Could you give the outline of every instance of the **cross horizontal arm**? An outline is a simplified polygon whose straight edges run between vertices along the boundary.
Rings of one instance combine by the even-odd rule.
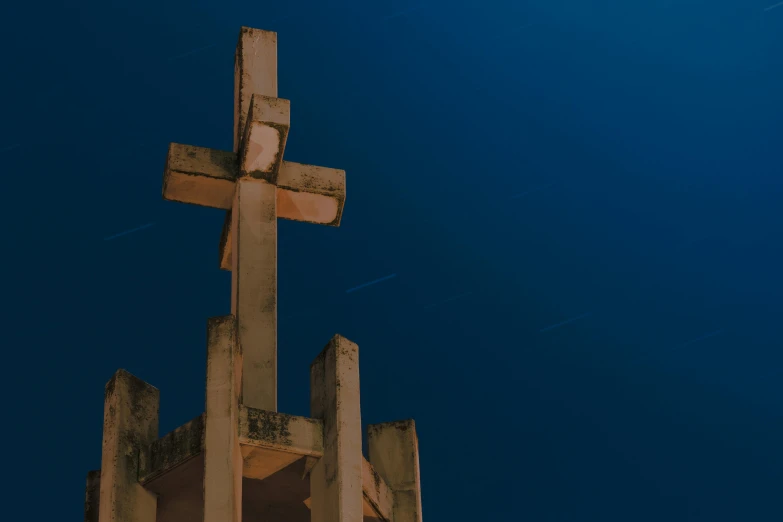
[[[229,210],[232,206],[236,180],[238,172],[236,160],[236,155],[232,152],[175,143],[171,143],[168,150],[163,182],[163,198],[167,200]]]
[[[236,179],[239,175],[236,156],[233,152],[173,143],[169,147],[163,183],[163,197],[167,200],[229,210],[232,205]],[[322,224],[332,226],[339,226],[346,195],[345,171],[336,169],[283,161],[280,167],[277,180],[278,218]]]

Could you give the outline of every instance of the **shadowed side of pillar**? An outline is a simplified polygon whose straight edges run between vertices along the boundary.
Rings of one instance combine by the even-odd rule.
[[[361,522],[363,518],[362,467],[362,444],[358,355],[358,346],[337,334],[311,365],[311,417],[323,420],[324,440],[324,455],[314,466],[310,474],[311,522]]]
[[[88,472],[86,483],[86,490],[84,510],[84,522],[98,522],[99,518],[100,484],[100,470],[96,470]]]
[[[235,336],[236,322],[233,316],[210,318],[208,325],[207,381],[204,446],[204,478],[203,482],[204,502],[204,522],[241,522],[242,504],[242,477],[243,463],[239,440],[239,405],[241,389],[242,359]]]
[[[103,440],[100,482],[99,522],[156,522],[157,497],[138,482],[139,469],[145,467],[142,461],[148,458],[147,451],[158,435],[159,391],[153,387],[124,370],[119,370],[107,384],[105,391]]]
[[[393,493],[394,499],[393,518],[394,522],[422,522],[418,440],[414,420],[368,425],[368,444],[369,460],[377,472],[385,481]]]

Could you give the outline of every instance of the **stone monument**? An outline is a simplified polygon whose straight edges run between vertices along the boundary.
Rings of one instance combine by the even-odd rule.
[[[277,97],[277,33],[242,27],[235,55],[234,146],[232,152],[171,143],[162,180],[164,199],[227,210],[220,246],[220,268],[231,271],[231,315],[207,320],[206,412],[159,439],[158,434],[159,390],[121,369],[106,384],[101,469],[88,473],[84,522],[422,522],[418,443],[413,420],[368,425],[368,459],[363,458],[357,345],[336,334],[311,365],[311,417],[300,417],[277,412],[277,218],[284,218],[338,227],[345,200],[345,171],[282,160],[290,122],[290,102]]]

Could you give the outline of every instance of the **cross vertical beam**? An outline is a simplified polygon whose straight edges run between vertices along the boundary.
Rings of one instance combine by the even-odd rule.
[[[311,417],[323,420],[324,440],[324,455],[315,465],[310,473],[311,522],[363,522],[362,462],[362,440],[360,410],[358,358],[358,345],[336,334],[311,365]]]
[[[237,318],[237,339],[243,355],[242,403],[249,407],[277,412],[277,232],[276,187],[262,180],[241,178],[237,180],[231,217],[232,223],[232,314]]]
[[[232,282],[232,314],[237,318],[237,339],[244,358],[244,369],[242,377],[242,401],[246,406],[271,411],[277,411],[277,220],[276,187],[262,180],[240,176],[236,181],[234,197],[230,217],[232,256],[231,260]],[[254,94],[277,98],[277,33],[242,27],[235,56],[234,137],[234,152],[241,155],[241,148],[249,146],[245,139],[247,123]]]
[[[236,324],[233,316],[211,318],[208,323],[207,384],[204,444],[204,475],[203,479],[204,507],[203,522],[241,522],[242,512],[242,479],[243,463],[239,439],[239,399],[241,383],[242,359],[236,341]]]
[[[368,448],[370,463],[393,491],[394,500],[393,517],[394,522],[422,522],[418,438],[413,420],[377,424],[368,426]]]
[[[138,472],[147,449],[158,437],[159,391],[155,388],[123,370],[119,370],[107,384],[105,391],[102,455],[100,478],[99,522],[156,522],[157,497],[138,483]]]
[[[252,95],[257,94],[273,98],[278,98],[277,51],[277,33],[246,27],[242,27],[235,55],[234,80],[234,153],[238,152],[241,143]]]

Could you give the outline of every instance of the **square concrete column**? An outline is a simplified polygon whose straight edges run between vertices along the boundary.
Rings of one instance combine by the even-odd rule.
[[[311,365],[311,417],[323,420],[324,440],[324,453],[310,472],[311,522],[363,522],[362,463],[363,465],[358,360],[358,346],[339,335],[334,337]]]
[[[232,258],[232,314],[237,318],[237,339],[243,356],[242,403],[249,407],[277,412],[277,232],[276,187],[263,180],[248,178],[241,178],[236,181],[235,196],[231,213],[233,253]]]
[[[368,426],[368,440],[369,460],[377,472],[384,480],[392,491],[394,497],[393,522],[421,522],[422,518],[418,440],[414,420],[402,421],[378,424]]]
[[[86,483],[86,490],[84,512],[84,522],[98,522],[99,512],[100,490],[100,470],[96,470],[88,472]]]
[[[207,381],[204,446],[204,513],[203,522],[241,522],[242,506],[242,479],[243,463],[239,440],[239,401],[241,389],[242,358],[236,340],[236,323],[233,315],[209,319],[208,325]]]
[[[147,449],[158,437],[159,391],[126,371],[120,369],[106,385],[105,393],[102,460],[100,478],[99,522],[156,522],[157,497],[138,483],[138,474],[142,459],[147,458]]]

